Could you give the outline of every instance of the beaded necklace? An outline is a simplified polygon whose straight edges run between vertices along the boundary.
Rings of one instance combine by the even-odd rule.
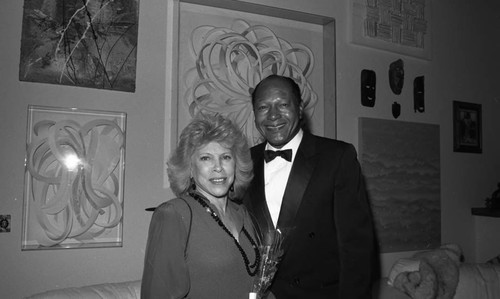
[[[258,269],[257,266],[260,262],[260,253],[257,244],[247,231],[243,225],[242,232],[247,238],[250,242],[254,250],[256,257],[254,263],[250,265],[250,262],[244,250],[236,239],[212,208],[211,208],[201,196],[195,193],[191,192],[188,194],[197,201],[211,216],[222,229],[232,238],[234,242],[241,254],[248,274],[252,277],[256,275]]]

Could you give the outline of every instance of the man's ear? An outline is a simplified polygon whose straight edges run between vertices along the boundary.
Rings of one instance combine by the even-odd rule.
[[[304,101],[301,100],[299,103],[299,119],[303,119],[304,109]]]

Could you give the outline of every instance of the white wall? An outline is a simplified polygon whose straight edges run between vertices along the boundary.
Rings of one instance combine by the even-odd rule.
[[[475,229],[476,260],[482,261],[486,261],[490,259],[499,255],[498,247],[500,249],[500,239],[498,229],[500,226],[500,218],[479,216],[475,216],[473,221]]]
[[[167,1],[153,0],[141,0],[136,93],[129,93],[24,82],[18,81],[18,72],[23,0],[4,0],[0,13],[0,51],[2,55],[0,59],[0,166],[0,214],[12,214],[12,232],[0,234],[0,296],[14,298],[57,287],[75,286],[93,283],[139,279],[141,275],[145,241],[151,213],[143,211],[171,197],[171,192],[163,187],[163,152],[165,95],[166,47]],[[497,90],[500,62],[496,59],[500,49],[498,36],[500,4],[493,0],[474,2],[463,0],[448,0],[432,1],[433,61],[421,60],[350,44],[348,36],[349,1],[313,0],[248,0],[247,2],[270,5],[336,18],[337,59],[337,137],[357,145],[357,117],[391,118],[390,104],[397,99],[403,106],[400,120],[439,124],[441,129],[441,154],[442,242],[458,242],[463,248],[467,259],[473,260],[476,254],[473,218],[469,208],[484,205],[484,199],[490,195],[499,180],[500,152],[500,140],[495,132],[500,129],[500,94]],[[33,251],[20,251],[26,117],[28,104],[121,111],[128,113],[125,175],[124,244],[122,248]],[[484,154],[454,153],[452,149],[452,103],[453,99],[483,104]],[[405,61],[406,77],[410,79],[424,74],[426,87],[426,113],[415,114],[412,107],[411,80],[406,80],[402,95],[396,97],[389,90],[385,75],[389,63],[399,58]],[[377,105],[373,108],[362,107],[360,103],[359,81],[360,71],[365,68],[376,70],[379,79],[377,86]],[[395,258],[409,253],[383,254],[383,269],[385,274]]]

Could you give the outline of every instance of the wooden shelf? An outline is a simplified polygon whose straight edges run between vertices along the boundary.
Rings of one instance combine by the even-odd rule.
[[[495,217],[500,218],[500,209],[482,208],[471,208],[471,211],[472,215],[478,216]]]

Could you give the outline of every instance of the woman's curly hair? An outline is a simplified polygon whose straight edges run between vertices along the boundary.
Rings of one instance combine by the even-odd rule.
[[[235,159],[235,177],[233,185],[234,189],[233,193],[228,196],[232,199],[241,199],[253,176],[253,165],[247,140],[244,134],[236,127],[232,121],[219,114],[204,114],[200,113],[182,130],[177,147],[167,162],[167,171],[171,187],[174,193],[179,196],[187,192],[191,183],[191,159],[195,151],[211,142],[216,142],[230,149]]]

